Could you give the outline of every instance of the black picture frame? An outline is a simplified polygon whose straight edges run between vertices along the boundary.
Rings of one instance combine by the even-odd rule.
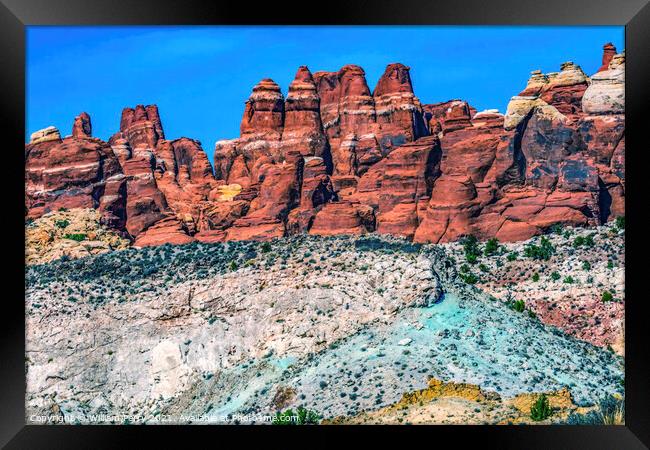
[[[644,293],[644,216],[647,205],[644,171],[649,146],[645,123],[650,91],[650,5],[647,0],[494,0],[437,1],[409,0],[349,1],[309,2],[255,4],[251,2],[231,2],[227,4],[194,0],[0,0],[1,100],[1,118],[6,131],[3,137],[3,222],[16,227],[4,234],[4,275],[2,307],[2,352],[0,394],[2,417],[0,425],[0,443],[8,448],[108,448],[136,446],[135,439],[151,445],[153,439],[164,439],[165,447],[171,447],[174,440],[192,446],[199,435],[213,445],[230,445],[224,438],[236,438],[245,445],[251,437],[264,439],[265,445],[276,446],[327,444],[339,445],[363,435],[363,447],[368,447],[371,440],[407,445],[443,445],[442,435],[456,445],[471,444],[485,448],[558,449],[641,449],[650,446],[650,372],[648,364],[646,297]],[[31,25],[164,25],[310,24],[481,25],[625,25],[626,55],[626,138],[628,151],[626,161],[626,301],[626,425],[601,427],[585,426],[509,426],[491,427],[469,426],[367,427],[292,427],[292,436],[278,435],[280,427],[180,426],[25,426],[24,300],[24,265],[24,247],[20,237],[24,231],[24,178],[21,170],[25,120],[25,27]]]

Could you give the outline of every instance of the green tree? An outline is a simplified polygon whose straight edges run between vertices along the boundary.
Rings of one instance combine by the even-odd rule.
[[[489,256],[496,254],[498,250],[499,246],[498,240],[495,238],[491,238],[486,242],[484,250],[484,255]]]
[[[613,294],[609,291],[604,291],[601,296],[601,300],[604,302],[608,302],[613,301]]]
[[[551,407],[550,407],[548,399],[545,394],[541,394],[537,399],[531,407],[530,413],[532,421],[542,421],[549,417],[552,413]]]

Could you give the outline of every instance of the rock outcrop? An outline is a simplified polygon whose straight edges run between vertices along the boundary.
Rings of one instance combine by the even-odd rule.
[[[123,109],[119,131],[106,142],[92,136],[90,115],[82,113],[73,120],[72,135],[63,139],[54,126],[35,132],[26,146],[26,217],[35,218],[60,208],[94,208],[100,212],[102,224],[122,232],[139,246],[200,241],[266,239],[304,233],[324,235],[377,233],[401,236],[420,242],[446,242],[470,234],[486,239],[494,236],[505,241],[526,239],[558,223],[580,226],[601,224],[624,213],[624,78],[625,56],[608,43],[603,47],[603,66],[590,78],[574,62],[564,62],[556,73],[533,71],[524,89],[512,98],[504,115],[493,109],[478,111],[462,99],[423,105],[415,94],[408,67],[400,63],[389,64],[373,90],[368,86],[363,68],[349,64],[334,72],[312,72],[305,66],[299,67],[285,98],[279,85],[267,77],[256,84],[245,104],[238,138],[217,141],[214,152],[214,171],[199,141],[188,138],[166,139],[157,106],[141,105]]]

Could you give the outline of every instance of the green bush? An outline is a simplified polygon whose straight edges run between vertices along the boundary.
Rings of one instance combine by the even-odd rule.
[[[64,237],[65,239],[69,239],[74,240],[78,242],[84,241],[86,239],[87,235],[83,233],[74,233],[72,234],[65,234]]]
[[[568,276],[564,278],[563,282],[567,284],[573,284],[575,280],[571,277],[573,276]]]
[[[231,261],[229,265],[229,269],[232,271],[233,271],[237,270],[238,266],[239,265],[235,262],[237,261]]]
[[[261,247],[261,251],[264,253],[267,253],[271,251],[272,249],[272,247],[270,243],[268,242],[264,242]]]
[[[579,236],[574,239],[573,246],[576,248],[583,246],[588,248],[592,248],[595,244],[592,233],[590,234],[585,237],[581,236]]]
[[[608,269],[612,269],[614,268],[614,264],[612,260],[609,260],[607,266]]]
[[[551,243],[549,239],[545,237],[541,237],[540,245],[536,245],[531,243],[525,246],[524,251],[525,256],[537,260],[549,260],[555,252],[555,247]]]
[[[551,407],[550,407],[548,399],[545,394],[542,394],[535,402],[531,407],[530,415],[533,421],[542,421],[549,417],[552,413]]]
[[[466,259],[470,264],[475,264],[481,255],[481,251],[478,244],[478,240],[474,235],[470,235],[465,237],[461,240],[463,247]]]
[[[582,265],[583,270],[587,271],[590,270],[591,270],[591,265],[588,261],[584,261]]]
[[[65,220],[56,220],[54,224],[57,228],[65,229],[70,223],[67,219],[63,219]]]
[[[624,229],[625,227],[625,216],[617,216],[615,222],[616,227],[620,229]]]
[[[462,280],[466,283],[471,285],[476,284],[479,280],[477,276],[475,274],[471,273],[466,273],[468,274],[461,274],[460,276]]]
[[[613,294],[609,291],[604,291],[601,296],[601,300],[604,302],[608,302],[613,301]]]
[[[489,256],[496,254],[499,248],[498,241],[496,238],[491,238],[486,242],[484,250],[484,255]]]
[[[534,282],[538,282],[540,278],[540,277],[538,273],[534,273],[532,276],[532,281]]]
[[[513,262],[513,261],[517,260],[518,256],[518,252],[514,251],[507,255],[507,259],[509,262]]]
[[[552,280],[555,281],[559,280],[561,277],[559,273],[555,271],[550,274]]]
[[[516,311],[517,312],[523,312],[525,308],[525,302],[522,300],[517,300],[512,303],[512,309]]]

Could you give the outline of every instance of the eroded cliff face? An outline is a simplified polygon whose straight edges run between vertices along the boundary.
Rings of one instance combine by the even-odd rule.
[[[625,55],[606,43],[600,70],[590,78],[573,62],[562,63],[559,72],[545,74],[534,70],[525,88],[510,100],[505,116],[494,110],[478,111],[462,99],[423,105],[414,93],[408,66],[389,64],[372,92],[361,67],[348,64],[336,72],[312,72],[300,66],[285,98],[279,86],[269,78],[259,81],[245,105],[239,138],[217,141],[214,152],[214,171],[200,142],[188,138],[166,139],[156,105],[124,108],[119,131],[106,142],[92,137],[91,118],[84,112],[75,119],[71,136],[63,138],[53,126],[35,133],[26,148],[26,217],[33,219],[60,208],[94,208],[100,211],[102,223],[127,235],[139,246],[198,241],[263,240],[304,233],[323,235],[379,233],[406,237],[419,242],[447,242],[468,234],[505,241],[524,240],[557,224],[592,227],[624,213],[624,85]]]

